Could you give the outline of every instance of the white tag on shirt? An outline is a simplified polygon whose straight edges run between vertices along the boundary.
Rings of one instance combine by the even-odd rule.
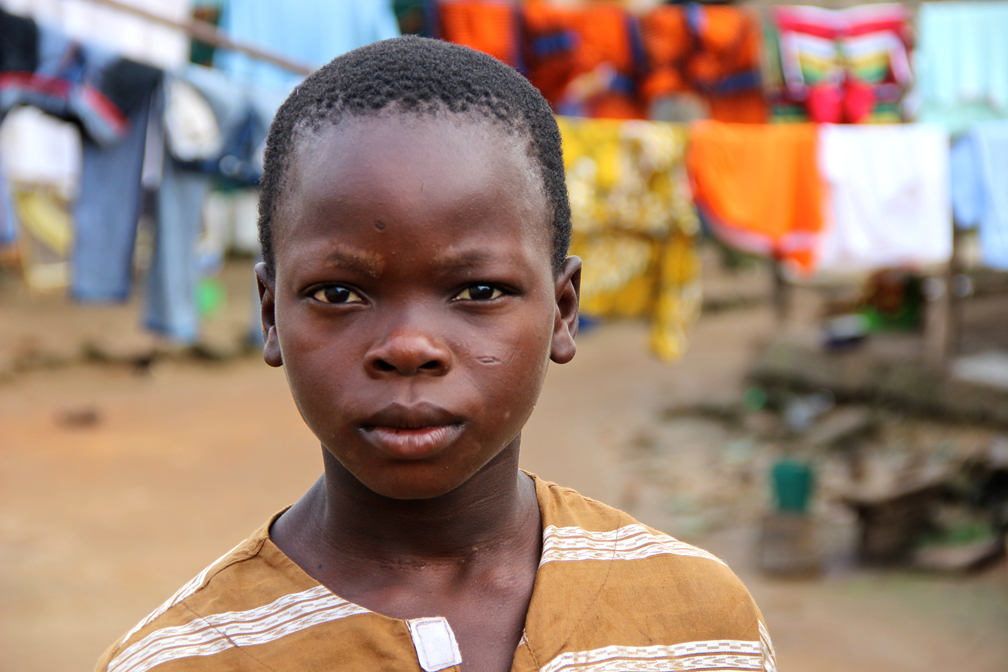
[[[446,619],[442,617],[429,617],[406,620],[418,656],[419,662],[425,672],[438,672],[447,668],[461,664],[461,657],[455,636]]]

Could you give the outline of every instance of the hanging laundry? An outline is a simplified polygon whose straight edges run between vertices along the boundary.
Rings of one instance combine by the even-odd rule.
[[[968,2],[922,3],[919,12],[916,60],[918,75],[916,94],[920,107],[918,117],[919,121],[943,123],[953,133],[965,131],[972,122],[1008,119],[1008,4],[1001,2]]]
[[[767,61],[774,119],[831,123],[852,123],[902,120],[899,104],[912,79],[907,51],[912,35],[910,10],[899,4],[880,4],[833,10],[807,6],[775,7],[770,10],[773,27],[768,33]]]
[[[14,106],[30,105],[56,117],[79,124],[82,129],[82,162],[79,187],[74,208],[73,295],[85,301],[122,301],[128,296],[132,269],[132,255],[142,192],[140,180],[146,142],[146,132],[151,97],[161,81],[161,70],[122,58],[110,50],[76,42],[53,28],[35,25],[34,38],[14,41],[18,49],[34,42],[37,52],[34,60],[22,53],[11,61],[7,47],[3,61],[18,62],[20,67],[36,66],[33,71],[11,70],[0,72],[0,114],[5,114]],[[0,23],[0,29],[31,30],[31,25],[6,15]]]
[[[79,123],[94,142],[103,146],[112,145],[128,133],[128,119],[148,98],[160,80],[161,70],[121,58],[114,52],[91,45],[81,44],[46,26],[36,26],[37,54],[34,71],[8,70],[0,72],[0,115],[18,105],[31,105],[59,118]]]
[[[520,17],[517,5],[507,0],[443,0],[432,4],[436,13],[437,37],[444,40],[473,48],[493,56],[519,70],[523,70]]]
[[[282,91],[238,85],[220,71],[194,65],[167,75],[164,120],[166,153],[155,206],[156,221],[154,255],[148,275],[144,322],[147,328],[183,343],[194,343],[199,337],[200,316],[197,303],[197,288],[207,269],[219,266],[220,261],[202,257],[198,243],[204,229],[202,212],[204,200],[214,181],[245,189],[257,185],[262,172],[262,154],[268,128],[276,109],[286,96]],[[223,249],[205,251],[210,254],[223,254]]]
[[[952,200],[957,225],[967,228],[978,227],[982,258],[985,265],[996,270],[1008,270],[1008,121],[978,123],[962,138],[953,145],[951,158]]]
[[[144,154],[150,98],[161,79],[161,70],[124,59],[108,50],[75,42],[60,32],[44,26],[35,26],[37,56],[34,61],[21,57],[19,63],[36,66],[34,71],[0,71],[0,115],[15,106],[30,105],[59,118],[80,124],[83,130],[81,180],[74,209],[76,231],[73,256],[73,294],[80,299],[90,301],[122,301],[129,295],[132,255],[141,195],[140,177]],[[5,17],[1,25],[18,24],[19,29],[25,29],[25,23]]]
[[[12,189],[22,185],[43,185],[55,187],[65,201],[73,199],[78,191],[81,166],[81,136],[77,126],[60,120],[33,107],[18,107],[4,116],[0,132],[0,157],[5,175]]]
[[[812,272],[815,264],[815,249],[822,224],[820,179],[816,167],[816,126],[807,124],[778,125],[730,124],[706,121],[697,123],[693,128],[687,163],[697,208],[719,238],[733,246],[752,253],[775,258],[802,272]]]
[[[4,0],[2,4],[9,11],[29,17],[75,41],[99,45],[128,59],[166,70],[180,67],[189,59],[189,37],[183,29],[158,23],[102,3],[85,0]],[[180,23],[188,20],[192,0],[128,0],[128,5]]]
[[[156,214],[157,218],[152,262],[148,275],[144,323],[147,328],[181,343],[195,343],[199,337],[200,323],[196,300],[197,285],[202,275],[195,247],[202,228],[201,205],[209,187],[208,177],[196,173],[184,171],[171,157],[166,156],[161,185],[157,197]]]
[[[274,0],[226,0],[222,11],[220,29],[235,41],[255,45],[265,50],[311,67],[320,67],[343,53],[372,42],[399,36],[399,31],[390,0],[286,0],[280,8]],[[218,51],[214,58],[215,65],[225,70],[237,83],[258,85],[270,89],[291,90],[303,77],[266,62],[255,60],[236,52]]]
[[[219,70],[194,65],[169,75],[167,87],[166,142],[170,153],[187,170],[200,172],[227,180],[233,186],[257,186],[262,172],[262,161],[268,129],[276,110],[286,97],[286,91],[260,86],[239,85]]]
[[[85,135],[82,139],[82,165],[80,189],[72,212],[76,230],[76,241],[72,260],[73,268],[72,294],[78,300],[90,302],[124,302],[129,296],[133,274],[133,254],[142,195],[141,179],[150,105],[149,99],[127,119],[128,134],[114,145],[102,147]]]
[[[636,19],[616,4],[595,3],[574,7],[557,5],[546,2],[531,2],[521,6],[527,76],[559,114],[618,119],[644,119],[647,111],[637,95],[638,80],[644,66],[644,57]]]
[[[761,89],[760,66],[761,45],[760,24],[757,16],[745,9],[735,7],[691,5],[656,6],[640,18],[643,47],[647,57],[648,69],[642,83],[642,94],[649,103],[666,96],[690,92],[698,93],[708,105],[711,118],[724,122],[763,123],[767,120],[767,110]]]
[[[912,124],[908,125],[855,126],[825,125],[819,129],[819,167],[830,194],[824,230],[819,249],[819,269],[845,271],[946,263],[952,255],[952,225],[949,183],[949,138],[947,132],[937,126]]]
[[[14,15],[0,9],[0,73],[13,72],[34,72],[38,64],[38,29],[34,20]]]
[[[17,235],[17,221],[13,203],[13,197],[9,183],[6,176],[2,161],[0,161],[0,247],[11,244],[16,241]]]
[[[683,158],[689,133],[684,126],[654,122],[576,119],[559,117],[558,122],[562,136],[572,216],[571,252],[584,260],[581,293],[581,310],[585,315],[603,317],[648,317],[651,322],[651,343],[655,352],[666,361],[676,360],[686,349],[688,331],[699,315],[701,296],[696,240],[699,226],[691,201]]]

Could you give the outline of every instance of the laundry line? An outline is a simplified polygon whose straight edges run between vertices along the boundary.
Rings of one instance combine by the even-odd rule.
[[[192,38],[215,47],[239,52],[252,58],[270,63],[293,73],[305,76],[313,72],[314,68],[302,63],[293,61],[283,56],[262,49],[256,46],[233,40],[207,22],[191,19],[180,21],[154,13],[142,8],[132,6],[117,0],[87,0],[95,4],[104,6],[139,17],[150,22],[182,31]]]

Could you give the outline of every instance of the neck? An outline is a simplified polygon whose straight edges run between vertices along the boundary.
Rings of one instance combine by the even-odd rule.
[[[360,482],[328,451],[324,450],[325,475],[309,492],[309,527],[317,543],[341,557],[341,564],[358,560],[371,564],[406,564],[435,562],[440,559],[452,562],[500,546],[513,545],[517,539],[527,535],[532,524],[538,536],[538,511],[533,483],[518,470],[520,436],[461,486],[443,496],[422,500],[397,500],[378,495]]]

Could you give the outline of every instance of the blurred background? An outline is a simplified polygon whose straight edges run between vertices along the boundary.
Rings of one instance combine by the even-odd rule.
[[[90,669],[104,648],[214,559],[300,495],[321,473],[320,449],[290,399],[283,372],[264,366],[252,269],[258,255],[255,212],[264,138],[275,109],[305,74],[347,50],[406,32],[436,37],[484,50],[523,72],[554,106],[563,136],[574,231],[571,250],[585,260],[579,354],[571,364],[551,369],[537,410],[523,435],[523,468],[617,506],[646,523],[719,554],[743,578],[764,612],[782,670],[1008,670],[1008,174],[1008,1],[788,5],[432,0],[333,2],[318,0],[0,0],[0,671]]]

